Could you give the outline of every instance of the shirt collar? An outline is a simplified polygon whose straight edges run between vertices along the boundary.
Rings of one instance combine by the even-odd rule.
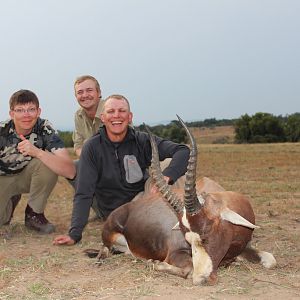
[[[100,121],[100,115],[102,111],[103,106],[103,102],[104,102],[101,98],[100,101],[99,101],[95,116],[95,118],[99,119]],[[85,111],[81,106],[79,109],[79,115],[88,118],[88,117]]]

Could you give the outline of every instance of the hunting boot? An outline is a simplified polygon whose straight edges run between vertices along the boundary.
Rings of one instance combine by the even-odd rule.
[[[9,225],[11,220],[13,216],[14,211],[21,198],[22,195],[20,194],[16,195],[15,195],[10,198],[10,200],[12,203],[12,210],[11,215],[9,219],[6,223],[3,224],[5,225]]]
[[[55,226],[47,220],[44,214],[45,213],[35,213],[29,205],[27,205],[25,212],[25,226],[33,230],[43,233],[49,234],[55,231]]]

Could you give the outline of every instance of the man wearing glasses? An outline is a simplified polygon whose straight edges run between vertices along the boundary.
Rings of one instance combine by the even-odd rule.
[[[9,114],[11,119],[0,123],[0,226],[9,224],[12,218],[14,210],[18,203],[23,193],[29,193],[28,203],[25,210],[25,226],[33,230],[43,233],[51,233],[55,230],[55,226],[46,219],[44,212],[48,198],[57,181],[58,175],[71,179],[75,177],[76,171],[72,160],[64,146],[63,142],[53,128],[49,121],[40,118],[41,110],[37,96],[32,91],[26,90],[19,90],[12,95],[9,102],[10,108]]]

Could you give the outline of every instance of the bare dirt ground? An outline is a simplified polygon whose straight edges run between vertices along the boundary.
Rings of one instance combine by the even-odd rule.
[[[279,263],[276,268],[268,270],[259,265],[246,262],[235,263],[228,268],[220,268],[218,274],[219,282],[214,286],[193,286],[190,279],[184,279],[154,271],[151,265],[129,256],[119,255],[109,258],[101,265],[95,264],[95,260],[90,259],[83,254],[85,248],[98,248],[101,240],[101,222],[91,221],[85,230],[82,242],[72,247],[60,247],[52,245],[52,240],[56,235],[66,233],[70,223],[73,192],[65,179],[61,178],[51,196],[45,214],[57,227],[56,233],[49,235],[40,235],[24,228],[24,210],[27,198],[25,194],[17,208],[11,225],[1,230],[0,243],[0,299],[151,299],[273,299],[300,299],[300,143],[297,144],[247,145],[199,145],[199,176],[207,176],[216,180],[227,189],[238,191],[251,196],[258,223],[261,228],[254,231],[253,242],[259,249],[272,252]]]

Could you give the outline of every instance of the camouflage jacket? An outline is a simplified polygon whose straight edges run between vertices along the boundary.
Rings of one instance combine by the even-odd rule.
[[[24,156],[19,152],[17,148],[18,144],[21,140],[18,134],[16,133],[14,124],[12,120],[8,120],[0,123],[0,175],[10,175],[20,173],[28,164],[32,160],[32,156]],[[26,140],[27,139],[38,148],[52,152],[57,149],[64,148],[64,144],[58,135],[58,134],[49,121],[39,118],[38,119],[30,134],[25,136]]]

